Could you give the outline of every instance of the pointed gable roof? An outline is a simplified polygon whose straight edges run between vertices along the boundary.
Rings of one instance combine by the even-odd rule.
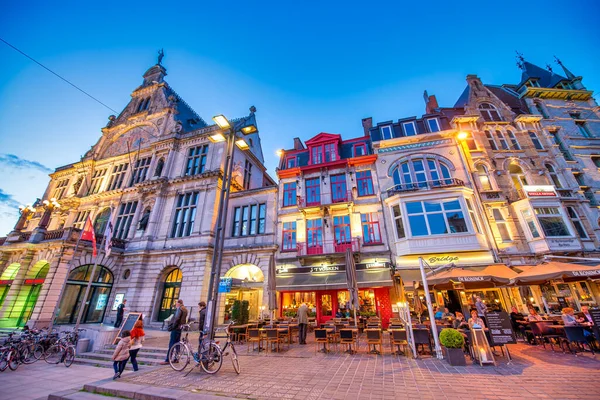
[[[562,76],[535,65],[526,61],[523,64],[523,70],[522,74],[521,81],[518,86],[519,88],[524,84],[530,79],[537,78],[539,83],[540,87],[553,88],[557,84],[562,81],[568,81],[568,79]]]
[[[341,135],[337,134],[333,134],[322,132],[310,139],[305,142],[307,146],[328,142],[341,141]]]

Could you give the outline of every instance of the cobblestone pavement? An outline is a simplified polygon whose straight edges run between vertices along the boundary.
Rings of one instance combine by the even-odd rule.
[[[364,345],[358,355],[350,355],[342,352],[330,354],[315,353],[315,347],[309,334],[309,343],[306,347],[295,344],[281,353],[247,352],[247,345],[238,346],[242,375],[236,375],[229,358],[225,358],[222,370],[216,376],[209,376],[197,369],[186,377],[167,366],[137,375],[130,373],[123,377],[124,381],[155,386],[184,388],[191,391],[198,391],[234,397],[260,399],[393,399],[397,398],[420,399],[451,399],[467,397],[473,399],[600,399],[600,355],[594,357],[588,353],[577,356],[522,344],[509,346],[514,361],[509,364],[501,357],[497,366],[469,365],[465,367],[451,367],[445,362],[428,357],[416,360],[390,355],[389,345],[385,348],[386,354],[382,356],[367,354]],[[161,347],[167,336],[155,339],[153,346]],[[196,335],[191,341],[196,344]]]

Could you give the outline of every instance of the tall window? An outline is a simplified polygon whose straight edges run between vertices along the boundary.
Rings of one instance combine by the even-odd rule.
[[[496,151],[497,149],[498,151],[498,147],[493,136],[490,131],[486,130],[485,129],[484,133],[492,150]]]
[[[121,239],[126,239],[128,235],[130,228],[137,207],[138,201],[122,203],[119,208],[119,212],[115,223],[114,232],[114,237]]]
[[[427,122],[429,127],[429,131],[432,132],[436,132],[440,131],[440,128],[439,123],[437,118],[430,118],[432,119],[427,119]]]
[[[491,210],[497,227],[500,234],[501,240],[504,242],[509,242],[512,240],[510,236],[509,231],[506,224],[506,221],[500,209],[495,208]]]
[[[316,178],[306,179],[306,205],[308,206],[321,204],[320,183],[320,178]]]
[[[515,135],[511,130],[506,130],[507,134],[514,150],[521,150],[520,144],[519,144]]]
[[[493,190],[490,180],[489,173],[487,169],[484,165],[480,164],[476,166],[476,173],[481,190]]]
[[[283,238],[282,247],[282,251],[296,251],[297,247],[296,242],[296,221],[290,222],[283,222],[283,229],[282,234]]]
[[[190,192],[192,193],[180,194],[177,198],[176,207],[174,215],[174,220],[171,235],[172,238],[179,237],[185,237],[190,236],[193,230],[195,220],[196,210],[199,193],[197,192]]]
[[[502,119],[499,113],[496,108],[492,105],[488,103],[483,103],[479,105],[479,111],[483,118],[485,122],[502,121]]]
[[[154,176],[157,177],[161,177],[164,166],[165,160],[164,162],[164,158],[160,158],[157,163],[155,169]]]
[[[586,138],[590,138],[593,136],[592,135],[587,125],[584,121],[576,121],[575,123],[581,135]]]
[[[266,204],[263,203],[237,207],[234,208],[232,228],[232,237],[248,236],[265,233],[266,211]]]
[[[406,237],[405,232],[404,225],[402,217],[401,210],[399,205],[394,205],[392,208],[392,213],[396,232],[396,236],[398,239],[402,239]]]
[[[247,191],[250,187],[252,173],[252,169],[253,165],[248,161],[250,160],[245,160],[244,174],[243,179],[243,188]]]
[[[544,148],[540,141],[535,132],[531,131],[528,132],[528,133],[531,140],[536,150],[543,150]]]
[[[405,136],[413,136],[417,134],[415,123],[411,121],[412,122],[406,122],[402,124],[404,130]]]
[[[529,209],[526,209],[521,211],[526,224],[528,226],[529,230],[529,231],[534,239],[540,237],[539,233],[531,212]]]
[[[534,104],[537,111],[544,119],[548,119],[549,118],[543,106],[539,101],[535,101]]]
[[[295,182],[291,182],[289,183],[285,183],[283,186],[283,207],[292,206],[297,204],[296,184]]]
[[[52,197],[58,200],[64,197],[68,187],[69,179],[67,179],[69,178],[58,181],[58,182],[56,186]]]
[[[337,153],[337,149],[335,144],[331,143],[332,144],[326,144],[324,145],[325,155],[325,162],[329,162],[338,160]]]
[[[323,159],[322,146],[316,146],[312,148],[312,164],[318,164],[323,163]]]
[[[73,222],[73,226],[74,228],[83,229],[85,222],[90,214],[89,210],[85,211],[79,211],[76,216]]]
[[[100,169],[102,170],[97,170],[93,173],[90,186],[88,193],[88,195],[95,194],[99,192],[103,182],[104,177],[106,174],[107,170],[105,169]]]
[[[570,236],[570,233],[562,215],[557,207],[535,207],[534,210],[542,229],[547,237],[551,237]]]
[[[424,201],[410,202],[406,203],[408,218],[412,236],[423,236],[441,234],[450,234],[468,232],[466,221],[458,198],[451,200],[431,202]]]
[[[146,158],[138,159],[135,164],[132,174],[129,187],[135,184],[142,182],[146,180],[147,175],[151,160],[151,156]]]
[[[495,132],[497,137],[500,144],[500,149],[503,150],[509,150],[509,147],[504,135],[500,130],[496,130]]]
[[[463,140],[466,142],[468,150],[477,150],[477,146],[475,141],[471,132],[464,132],[466,133],[466,138]]]
[[[356,171],[357,189],[358,195],[359,197],[366,196],[374,195],[373,181],[370,169],[363,171]]]
[[[148,98],[142,98],[139,103],[138,105],[137,112],[148,110],[150,105],[150,97],[146,97]]]
[[[469,215],[474,226],[477,232],[477,233],[481,234],[482,232],[480,224],[475,212],[471,199],[465,198],[465,200],[469,214]]]
[[[563,188],[559,178],[557,173],[553,165],[549,164],[545,164],[545,166],[547,170],[550,177],[551,181],[557,189]]]
[[[382,140],[386,140],[394,138],[393,137],[393,129],[391,125],[389,126],[384,126],[380,128],[380,129]]]
[[[205,170],[206,162],[207,161],[208,145],[203,145],[194,147],[193,147],[188,150],[188,155],[185,174],[186,176],[202,174]]]
[[[363,244],[378,244],[382,242],[381,238],[378,215],[375,211],[371,213],[361,214],[361,218],[363,237]]]
[[[125,163],[113,166],[113,169],[109,181],[108,185],[106,190],[109,191],[113,190],[120,189],[124,180],[128,167],[129,163]]]
[[[347,187],[346,182],[346,174],[338,174],[336,175],[332,175],[331,178],[332,202],[335,203],[348,201]]]
[[[312,219],[310,220],[306,220],[307,244],[310,254],[312,248],[315,252],[318,248],[322,249],[323,242],[322,241],[322,219]]]
[[[567,210],[570,219],[578,234],[581,239],[588,239],[588,236],[578,215],[574,207],[568,205]]]
[[[515,164],[511,164],[509,167],[509,171],[514,187],[518,191],[520,196],[523,196],[522,189],[523,191],[523,185],[528,185],[526,177],[521,167]]]
[[[345,215],[341,216],[334,216],[333,219],[335,242],[336,245],[343,244],[351,243],[351,238],[350,219],[349,215]]]

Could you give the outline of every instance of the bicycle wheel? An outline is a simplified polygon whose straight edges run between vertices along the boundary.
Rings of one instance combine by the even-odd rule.
[[[45,361],[50,364],[58,364],[63,358],[64,348],[58,344],[51,346],[46,352],[45,357]]]
[[[240,374],[241,372],[239,361],[235,348],[232,343],[231,346],[231,355],[233,367],[237,374]]]
[[[34,346],[32,343],[31,345],[25,346],[21,349],[21,359],[24,364],[31,364],[37,361],[34,354]]]
[[[33,348],[33,357],[34,357],[36,361],[42,358],[44,354],[44,349],[42,345],[38,343],[39,344],[35,344]]]
[[[222,365],[223,359],[221,350],[219,346],[214,343],[211,343],[209,349],[206,353],[202,354],[202,359],[200,363],[201,367],[205,372],[209,374],[213,374],[217,373],[220,369]]]
[[[187,345],[180,342],[174,345],[168,352],[168,357],[169,363],[172,368],[177,371],[181,371],[187,367],[190,362],[191,358],[191,353]]]
[[[19,365],[19,360],[20,356],[18,352],[14,348],[10,353],[8,359],[8,366],[12,371],[16,371]]]
[[[65,351],[64,363],[65,367],[69,367],[73,364],[75,357],[75,348],[72,346],[68,346]]]
[[[9,351],[7,350],[1,353],[0,356],[0,372],[2,372],[6,370],[8,366],[8,359]]]

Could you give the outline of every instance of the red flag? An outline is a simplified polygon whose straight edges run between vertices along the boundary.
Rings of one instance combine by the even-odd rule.
[[[93,246],[93,256],[97,256],[96,238],[93,226],[91,219],[88,214],[88,216],[81,234],[80,240],[82,240],[91,241]]]

